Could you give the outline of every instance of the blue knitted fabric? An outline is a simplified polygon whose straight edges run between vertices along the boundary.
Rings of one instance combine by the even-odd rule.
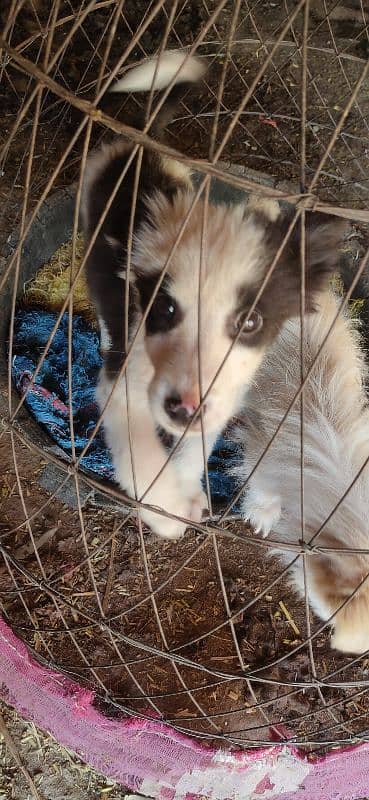
[[[68,343],[68,313],[63,316],[35,383],[28,392],[25,403],[36,420],[65,452],[71,455],[72,449],[69,414]],[[98,410],[94,398],[95,385],[101,364],[98,335],[83,318],[74,315],[72,325],[72,397],[75,451],[78,456],[86,444],[98,418]],[[17,390],[22,394],[26,391],[56,320],[57,314],[45,310],[28,308],[19,308],[16,315],[14,337],[12,372]],[[216,505],[222,505],[230,501],[235,491],[235,485],[224,470],[237,458],[237,449],[233,442],[223,437],[218,442],[209,461],[209,477],[212,497]],[[81,462],[81,466],[94,475],[113,480],[113,469],[110,454],[104,443],[103,434],[98,433]]]

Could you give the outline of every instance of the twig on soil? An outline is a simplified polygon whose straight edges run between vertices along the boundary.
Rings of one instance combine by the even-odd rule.
[[[116,545],[117,541],[115,536],[113,535],[111,542],[110,558],[109,563],[107,580],[103,599],[102,606],[103,611],[106,616],[107,613],[111,589],[112,587],[114,576],[114,560]]]
[[[297,636],[300,637],[300,632],[290,613],[284,604],[283,601],[279,601],[279,605],[289,624],[292,629]]]

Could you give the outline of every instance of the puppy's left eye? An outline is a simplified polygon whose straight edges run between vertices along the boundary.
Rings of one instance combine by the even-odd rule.
[[[151,334],[169,331],[178,324],[180,316],[179,308],[174,298],[165,292],[159,292],[153,304],[146,321],[146,329],[148,334]]]
[[[263,319],[259,311],[255,310],[249,314],[246,312],[240,312],[234,320],[234,334],[235,336],[240,333],[240,339],[244,339],[250,334],[254,334],[260,331],[263,325]]]

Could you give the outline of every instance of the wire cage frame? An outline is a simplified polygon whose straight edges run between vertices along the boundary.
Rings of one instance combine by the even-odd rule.
[[[117,135],[132,143],[132,160],[139,174],[143,148],[174,159],[196,171],[196,193],[183,228],[203,197],[203,246],[206,254],[206,210],[211,191],[234,202],[252,194],[293,209],[290,230],[306,231],[310,214],[319,211],[348,222],[344,256],[350,261],[350,282],[341,298],[340,311],[348,308],[365,273],[369,257],[368,132],[369,13],[362,0],[287,0],[277,4],[260,0],[160,0],[156,2],[45,0],[11,0],[2,14],[0,84],[5,110],[1,126],[2,204],[1,238],[4,248],[0,277],[2,354],[0,370],[3,480],[0,549],[2,559],[0,589],[3,647],[0,658],[4,697],[51,729],[48,714],[36,717],[47,698],[63,702],[86,728],[67,740],[79,751],[86,734],[85,758],[129,785],[158,797],[177,780],[139,782],[145,772],[130,773],[130,758],[117,770],[124,743],[114,752],[93,750],[87,729],[101,726],[119,741],[119,725],[130,721],[124,736],[147,733],[146,748],[157,738],[171,741],[171,763],[187,755],[186,770],[206,769],[219,749],[230,748],[213,780],[217,782],[235,752],[246,751],[250,782],[224,785],[223,796],[298,795],[304,780],[314,798],[313,766],[322,781],[342,768],[341,796],[356,798],[365,794],[368,732],[368,664],[366,656],[339,655],[329,648],[329,623],[313,618],[308,599],[300,603],[289,587],[286,566],[265,557],[275,545],[272,537],[260,538],[234,511],[241,489],[213,511],[208,465],[204,457],[205,485],[210,513],[202,522],[191,523],[183,539],[175,543],[159,541],[144,527],[139,510],[146,501],[129,497],[110,480],[101,479],[83,466],[92,444],[102,434],[102,418],[88,428],[87,443],[80,445],[76,427],[73,371],[76,298],[88,254],[79,247],[82,185],[90,152]],[[185,97],[163,143],[150,135],[149,120],[161,109],[155,93],[121,96],[113,109],[104,105],[109,87],[133,65],[172,48],[204,59],[208,66],[200,101]],[[25,307],[34,276],[68,242],[66,288],[21,395],[14,386],[15,335],[18,309]],[[66,422],[70,435],[70,453],[63,452],[27,411],[28,401],[63,323],[65,327]],[[214,796],[215,787],[194,780],[169,796]],[[278,758],[295,758],[295,775],[291,784],[277,783]],[[303,562],[312,545],[303,540],[286,551]],[[345,781],[348,760],[359,776],[354,784]],[[50,301],[48,290],[32,304],[38,311]],[[302,398],[309,375],[303,375],[294,403]],[[146,113],[144,128],[134,126],[138,109]],[[30,707],[19,698],[26,680]],[[257,759],[266,765],[263,773],[250,769]],[[301,432],[301,483],[304,475],[303,436]],[[336,747],[332,762],[319,758]],[[359,592],[368,575],[361,575],[355,591]]]

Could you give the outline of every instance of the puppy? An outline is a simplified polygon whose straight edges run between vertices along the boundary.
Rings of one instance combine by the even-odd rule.
[[[200,485],[204,467],[203,440],[207,459],[220,432],[242,404],[243,397],[282,323],[298,310],[300,275],[298,234],[292,237],[257,307],[249,313],[267,271],[289,226],[272,200],[233,206],[206,204],[203,195],[191,212],[195,194],[191,172],[186,165],[144,147],[139,178],[135,160],[126,168],[134,146],[119,139],[89,160],[83,188],[83,227],[87,246],[110,201],[87,261],[87,280],[100,322],[103,363],[97,393],[100,410],[106,409],[103,422],[106,440],[112,454],[118,483],[131,497],[142,499],[147,507],[142,509],[142,519],[160,536],[177,539],[185,530],[186,523],[174,517],[197,522],[207,501]],[[114,88],[119,92],[150,90],[153,83],[160,91],[174,81],[174,86],[150,130],[157,137],[173,115],[181,96],[196,85],[203,88],[204,65],[201,60],[172,51],[130,70]],[[309,309],[331,271],[330,242],[336,227],[318,214],[311,215],[307,233],[309,251],[306,296]],[[177,439],[186,434],[170,462],[157,433],[159,427]],[[145,311],[147,315],[144,326],[137,332]],[[173,516],[156,513],[155,506]],[[160,286],[152,303],[153,291]],[[136,201],[132,218],[133,197]]]
[[[333,617],[334,632],[332,646],[344,652],[361,653],[369,647],[369,554],[347,554],[344,549],[369,549],[369,466],[365,467],[348,493],[343,496],[369,457],[369,413],[364,385],[367,379],[367,371],[357,325],[347,314],[339,315],[320,355],[319,349],[338,311],[338,300],[331,291],[324,291],[317,299],[317,312],[305,318],[303,345],[303,375],[316,357],[316,362],[304,388],[303,402],[304,466],[304,539],[317,547],[338,549],[330,554],[310,553],[306,556],[306,590],[312,609],[324,621]],[[248,482],[242,504],[243,515],[264,537],[272,530],[279,544],[271,550],[286,566],[294,559],[294,551],[283,549],[283,542],[298,546],[301,540],[300,401],[296,401],[276,437]],[[300,319],[286,321],[256,376],[256,383],[247,396],[248,409],[258,409],[252,423],[245,416],[242,437],[245,450],[241,479],[245,482],[271,438],[301,384],[300,361]],[[290,581],[300,596],[305,594],[303,561],[300,555],[290,571]],[[324,525],[342,497],[342,502]],[[322,525],[321,533],[313,538]]]

